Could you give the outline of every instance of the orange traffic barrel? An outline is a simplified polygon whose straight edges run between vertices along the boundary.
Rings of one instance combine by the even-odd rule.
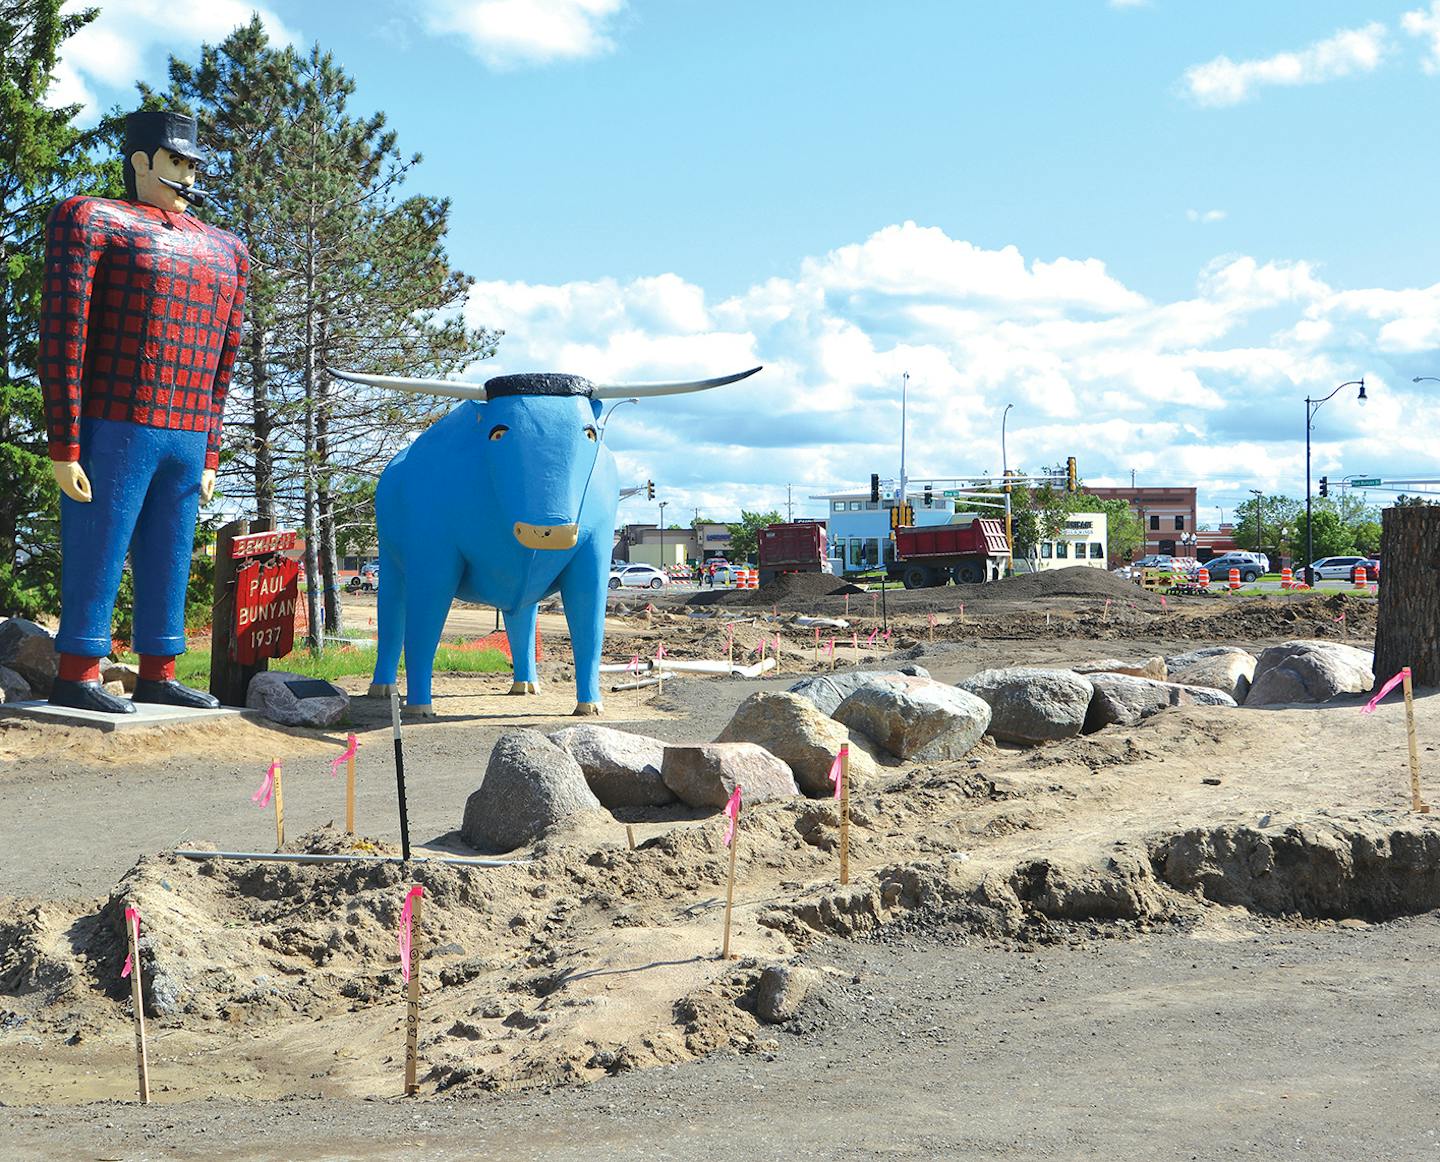
[[[1231,568],[1229,571],[1229,587],[1231,591],[1238,590],[1241,586],[1241,577],[1239,568]]]
[[[1355,589],[1360,590],[1368,590],[1368,572],[1366,566],[1361,565],[1354,568],[1353,575],[1353,584]]]
[[[1203,566],[1198,570],[1197,579],[1198,584],[1203,588],[1208,586],[1210,582],[1209,570]]]
[[[1293,570],[1289,567],[1284,567],[1281,571],[1281,589],[1288,589],[1292,587],[1293,583]]]

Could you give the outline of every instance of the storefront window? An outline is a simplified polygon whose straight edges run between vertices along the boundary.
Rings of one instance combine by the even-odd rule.
[[[1099,542],[1090,542],[1090,559],[1103,560],[1105,557],[1105,549],[1103,543]]]
[[[1069,555],[1069,543],[1062,541],[1055,544],[1055,555],[1057,559],[1068,559]]]
[[[1052,559],[1054,552],[1054,545],[1050,542],[1042,542],[1039,544],[1040,554],[1040,558],[1045,560]]]

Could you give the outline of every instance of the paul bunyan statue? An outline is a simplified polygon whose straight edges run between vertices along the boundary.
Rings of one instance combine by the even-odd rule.
[[[207,195],[193,184],[203,159],[194,118],[167,112],[138,112],[127,117],[124,150],[125,201],[75,196],[56,207],[48,224],[38,368],[45,399],[49,458],[61,492],[61,621],[55,644],[61,656],[51,704],[111,714],[134,713],[136,701],[206,709],[219,704],[211,695],[175,681],[174,658],[185,650],[184,606],[199,505],[213,494],[220,446],[223,407],[241,332],[249,255],[239,238],[194,219],[187,211]],[[134,580],[133,647],[141,659],[133,700],[110,695],[101,685],[99,663],[112,652],[111,618],[128,550]]]

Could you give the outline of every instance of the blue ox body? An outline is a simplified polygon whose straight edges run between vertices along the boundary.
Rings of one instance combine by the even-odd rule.
[[[502,612],[514,666],[512,695],[538,692],[535,649],[538,602],[557,592],[562,599],[574,657],[578,716],[601,713],[599,677],[610,561],[619,491],[615,463],[602,438],[601,399],[702,390],[754,374],[750,372],[696,383],[598,387],[577,376],[539,374],[503,376],[479,385],[334,373],[355,382],[468,398],[388,463],[376,488],[381,583],[378,596],[378,655],[370,694],[387,696],[395,689],[402,646],[407,668],[407,710],[412,716],[432,716],[432,664],[453,599],[493,605]]]

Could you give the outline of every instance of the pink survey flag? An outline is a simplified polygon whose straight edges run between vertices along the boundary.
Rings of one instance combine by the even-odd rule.
[[[402,909],[398,938],[402,979],[408,983],[410,977],[410,959],[412,936],[413,901],[418,897],[423,896],[423,885],[416,884],[410,888]]]
[[[884,641],[888,645],[892,635],[892,631],[886,629],[882,636]]]
[[[1363,714],[1373,714],[1381,700],[1404,680],[1411,672],[1409,667],[1405,667],[1387,681],[1361,709]]]
[[[124,916],[127,928],[127,943],[128,941],[128,930],[132,922],[134,926],[135,942],[138,950],[140,926],[139,912],[136,908],[127,906],[124,911]],[[133,967],[131,955],[128,951],[120,973],[122,979],[130,976]]]
[[[828,640],[828,654],[832,659],[835,654],[835,640],[833,637]]]
[[[927,615],[930,628],[934,628],[937,623],[936,615],[932,612]]]
[[[629,664],[630,671],[637,675],[642,671],[641,660],[638,654],[633,654]]]
[[[271,763],[260,786],[251,796],[252,802],[262,809],[268,806],[274,791],[275,777],[280,765],[278,761]]]
[[[729,848],[735,835],[741,804],[741,787],[737,785],[731,795],[724,809],[724,813],[728,820],[722,843]]]
[[[346,749],[338,756],[330,760],[330,775],[333,777],[337,775],[341,766],[356,756],[358,747],[357,739],[355,733],[350,733],[348,736]]]
[[[763,659],[766,641],[762,638],[751,651],[754,655]]]
[[[868,636],[866,642],[867,648],[873,645],[874,641],[880,632],[878,628],[872,630]]]
[[[848,743],[841,747],[834,760],[830,769],[828,777],[834,787],[834,799],[840,799],[842,791],[842,779],[843,759],[848,753]]]

